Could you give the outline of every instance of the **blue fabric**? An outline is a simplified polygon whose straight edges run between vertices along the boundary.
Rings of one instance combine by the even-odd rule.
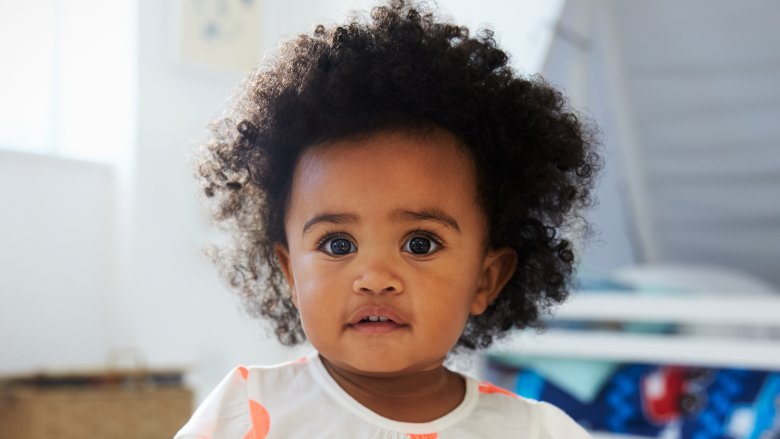
[[[601,378],[597,395],[591,399],[584,399],[549,377],[550,372],[534,369],[545,365],[541,361],[532,366],[519,366],[513,369],[493,358],[488,366],[493,374],[513,374],[517,384],[516,390],[519,394],[553,403],[589,429],[620,434],[655,437],[662,433],[685,439],[780,439],[780,373],[745,369],[676,367],[663,365],[633,364],[616,365],[607,378]]]

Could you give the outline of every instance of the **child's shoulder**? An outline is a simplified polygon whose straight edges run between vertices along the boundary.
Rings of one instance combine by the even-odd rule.
[[[307,373],[311,357],[305,357],[300,359],[272,366],[238,366],[233,368],[210,393],[199,406],[188,422],[177,434],[175,439],[208,438],[264,437],[270,427],[271,413],[305,398],[290,398],[289,395],[301,396],[312,390],[310,373]],[[255,434],[251,437],[247,432]]]
[[[480,398],[478,419],[493,418],[495,426],[499,431],[505,430],[509,424],[517,424],[519,429],[530,432],[531,437],[542,439],[562,438],[581,439],[587,439],[591,437],[585,430],[563,411],[549,403],[526,398],[486,381],[478,381],[477,386]]]
[[[237,366],[232,373],[237,373],[245,379],[249,379],[250,376],[273,375],[296,373],[298,373],[308,368],[308,364],[312,361],[314,355],[308,355],[297,359],[280,363],[273,365],[263,365]]]
[[[281,392],[290,392],[295,386],[296,382],[300,382],[305,381],[304,386],[310,385],[311,375],[309,371],[310,367],[310,363],[313,359],[312,356],[306,356],[290,361],[268,366],[263,365],[243,366],[239,366],[233,370],[232,374],[238,374],[246,387],[250,397],[254,396],[267,398],[271,395]],[[252,395],[255,393],[260,393],[257,395]]]

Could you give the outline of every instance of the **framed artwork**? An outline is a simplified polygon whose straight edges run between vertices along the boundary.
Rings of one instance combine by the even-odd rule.
[[[260,55],[259,27],[260,23],[260,9],[259,0],[174,0],[173,14],[173,37],[175,57],[184,66],[202,68],[210,71],[240,74],[257,65]]]

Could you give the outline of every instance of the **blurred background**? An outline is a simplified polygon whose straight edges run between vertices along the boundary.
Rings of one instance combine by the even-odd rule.
[[[204,136],[207,123],[218,116],[246,71],[272,56],[280,41],[375,5],[368,0],[168,0],[39,0],[27,2],[0,1],[0,343],[0,375],[100,369],[118,352],[146,368],[182,368],[198,402],[236,364],[270,364],[295,358],[308,350],[281,348],[258,323],[245,316],[202,251],[219,237],[200,206],[190,153]],[[547,343],[537,336],[509,343],[489,361],[514,365],[516,374],[493,376],[520,391],[521,357],[697,365],[715,368],[762,370],[762,388],[780,367],[780,167],[780,4],[769,0],[715,1],[522,0],[441,0],[436,3],[443,14],[473,29],[491,27],[519,73],[541,74],[570,97],[571,104],[601,127],[606,166],[598,188],[599,205],[589,214],[598,232],[580,260],[581,292],[561,313]],[[620,339],[637,324],[655,325],[647,339]],[[734,437],[749,437],[759,423],[755,413],[746,427],[730,427]],[[668,427],[634,432],[618,425],[610,432],[657,437]]]

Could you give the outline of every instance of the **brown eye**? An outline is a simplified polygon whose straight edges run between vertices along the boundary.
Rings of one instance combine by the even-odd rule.
[[[336,255],[344,255],[350,253],[353,247],[352,243],[345,239],[335,239],[329,242],[329,247],[331,252]]]
[[[409,247],[411,252],[415,254],[427,254],[430,250],[432,246],[432,242],[426,238],[414,237],[409,242]]]
[[[404,245],[404,251],[416,255],[429,255],[439,250],[441,246],[440,243],[435,240],[431,237],[416,235],[410,238]]]
[[[338,235],[333,235],[327,236],[320,240],[320,242],[317,247],[321,251],[332,256],[343,256],[357,251],[356,245],[349,239],[340,234]]]

